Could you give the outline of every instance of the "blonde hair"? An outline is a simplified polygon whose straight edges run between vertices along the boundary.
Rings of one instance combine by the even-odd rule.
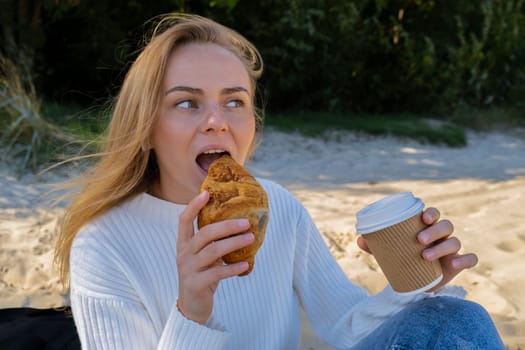
[[[196,15],[178,14],[170,14],[157,17],[151,39],[131,66],[127,73],[118,96],[115,102],[107,132],[103,151],[94,155],[99,161],[82,176],[66,185],[70,188],[80,187],[80,191],[75,194],[67,207],[59,225],[59,234],[55,249],[55,262],[58,268],[62,282],[67,286],[69,281],[69,255],[74,238],[80,229],[87,223],[133,196],[148,189],[151,184],[158,179],[158,170],[154,154],[149,149],[149,140],[157,115],[163,92],[162,88],[168,59],[174,50],[182,45],[194,42],[216,44],[234,53],[244,64],[250,77],[252,88],[252,97],[255,101],[256,83],[262,73],[263,65],[259,52],[249,41],[236,32],[211,20]],[[254,112],[257,135],[261,130],[263,114],[256,108]]]

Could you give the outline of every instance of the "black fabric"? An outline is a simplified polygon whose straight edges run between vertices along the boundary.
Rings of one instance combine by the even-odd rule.
[[[71,312],[69,308],[51,309],[14,308],[12,309],[0,309],[0,350],[79,350],[81,346]]]

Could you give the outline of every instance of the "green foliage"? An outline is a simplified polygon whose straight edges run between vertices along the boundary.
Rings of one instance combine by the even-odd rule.
[[[525,120],[523,117],[523,109],[514,107],[501,107],[495,106],[482,108],[469,108],[471,107],[462,106],[458,107],[450,117],[450,121],[457,125],[471,129],[481,131],[495,131],[510,132],[525,128]]]
[[[480,128],[525,125],[525,8],[525,0],[486,0],[461,2],[450,0],[285,0],[151,0],[146,2],[134,0],[41,0],[0,0],[0,55],[3,59],[0,80],[0,140],[28,166],[37,167],[45,157],[57,157],[73,139],[92,139],[101,134],[107,122],[107,112],[83,107],[104,105],[115,96],[126,71],[143,42],[146,22],[154,16],[175,11],[197,13],[216,20],[239,31],[259,48],[265,61],[265,71],[261,83],[270,124],[311,132],[333,128],[346,128],[374,134],[408,135],[427,141],[459,146],[466,142],[464,132],[445,123],[437,126],[427,122],[428,118],[443,118],[465,126]],[[5,63],[6,57],[17,63],[17,67]],[[55,103],[41,105],[39,97]]]
[[[525,110],[522,96],[525,92],[525,28],[525,0],[486,0],[461,2],[450,0],[294,0],[286,1],[264,0],[153,0],[146,2],[134,0],[118,0],[110,2],[99,0],[44,0],[40,2],[21,0],[18,4],[33,4],[35,10],[20,17],[16,0],[0,0],[3,10],[1,32],[19,47],[33,47],[27,51],[34,58],[35,85],[45,98],[62,102],[97,103],[106,101],[115,95],[126,70],[142,42],[145,22],[158,14],[176,11],[191,12],[208,16],[241,32],[259,47],[265,61],[265,73],[262,80],[263,93],[269,111],[299,110],[378,113],[409,112],[446,116],[465,105],[481,109],[509,105]],[[30,21],[38,14],[37,21]]]
[[[212,8],[218,7],[219,8],[233,9],[239,1],[240,0],[211,0],[213,1],[209,1],[209,6]]]
[[[387,135],[415,139],[423,143],[442,144],[453,147],[461,147],[467,144],[466,134],[463,129],[448,123],[438,122],[434,120],[422,119],[419,115],[409,114],[341,114],[321,112],[305,112],[301,113],[272,114],[267,117],[267,124],[286,131],[298,131],[305,135],[317,137],[322,136],[327,130],[349,130],[361,132],[373,135]]]
[[[60,125],[76,138],[80,143],[88,144],[90,141],[95,140],[105,131],[109,121],[109,117],[110,113],[108,109],[102,106],[92,106],[87,108],[80,105],[65,105],[54,102],[44,102],[41,108],[43,116],[50,122],[56,125]],[[97,144],[89,144],[89,147],[96,147],[90,150],[96,151]]]
[[[444,67],[448,72],[448,76],[456,78],[450,79],[449,92],[456,92],[453,96],[458,104],[462,103],[479,107],[506,104],[523,103],[513,97],[511,92],[525,85],[525,70],[518,68],[525,57],[525,19],[522,0],[492,1],[480,1],[480,10],[475,16],[471,15],[477,20],[474,30],[470,29],[465,17],[456,16],[458,45],[449,48],[450,65]]]
[[[260,47],[266,62],[266,76],[263,83],[269,102],[269,109],[274,111],[293,110],[297,109],[388,113],[398,111],[447,115],[462,105],[485,106],[522,103],[518,97],[525,88],[524,67],[518,63],[525,56],[524,32],[525,8],[522,0],[484,0],[479,2],[390,0],[365,0],[357,1],[329,0],[325,1],[295,0],[284,3],[272,1],[240,2],[234,10],[228,23],[244,33]]]

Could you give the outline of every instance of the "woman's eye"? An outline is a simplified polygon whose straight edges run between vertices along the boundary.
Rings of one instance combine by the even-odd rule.
[[[189,100],[183,100],[185,101],[181,101],[177,103],[176,102],[176,107],[183,109],[189,109],[196,108],[197,106],[193,101]]]
[[[235,99],[231,100],[226,103],[226,107],[231,108],[235,108],[242,107],[244,104],[242,100],[238,99]]]

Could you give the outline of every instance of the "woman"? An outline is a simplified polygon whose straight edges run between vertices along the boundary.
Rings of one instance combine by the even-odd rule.
[[[462,270],[477,264],[474,254],[459,255],[460,241],[450,237],[452,226],[448,221],[440,221],[437,209],[427,209],[423,219],[432,226],[419,235],[422,242],[440,242],[425,253],[429,260],[440,259],[444,272],[444,279],[434,292],[407,296],[396,294],[389,287],[372,297],[348,280],[328,250],[306,210],[285,190],[276,184],[259,179],[268,195],[271,214],[264,244],[259,251],[254,269],[247,277],[236,277],[248,268],[246,262],[224,265],[220,256],[250,244],[254,238],[252,233],[236,234],[246,231],[249,226],[246,219],[227,220],[195,230],[195,218],[210,196],[206,192],[198,193],[210,162],[221,153],[227,153],[242,165],[254,150],[260,129],[260,118],[255,105],[256,82],[262,71],[262,60],[254,46],[237,33],[210,20],[198,16],[170,15],[161,21],[151,40],[130,68],[116,102],[107,136],[107,145],[98,162],[82,181],[82,188],[67,208],[57,245],[56,256],[65,282],[69,281],[73,314],[83,347],[87,349],[297,349],[300,335],[300,306],[304,308],[317,334],[336,348],[385,349],[394,337],[408,342],[415,331],[399,329],[398,323],[424,325],[416,337],[437,348],[446,348],[452,342],[478,348],[482,344],[501,349],[501,342],[487,313],[476,304],[445,296],[450,293],[444,285]],[[475,326],[463,327],[464,322],[475,322]]]

